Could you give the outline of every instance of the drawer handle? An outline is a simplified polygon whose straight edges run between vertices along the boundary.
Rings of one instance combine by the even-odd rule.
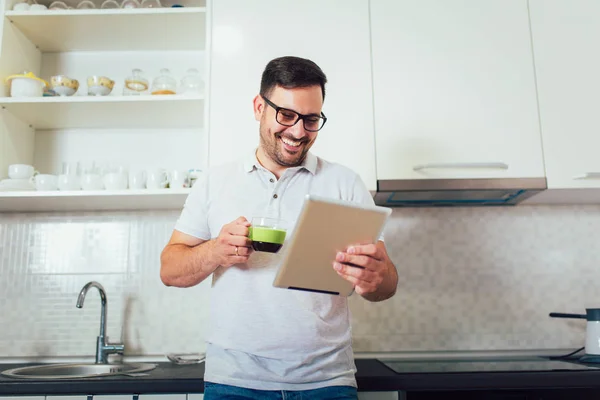
[[[414,166],[412,170],[417,171],[428,169],[450,169],[457,168],[480,169],[500,169],[507,170],[509,166],[505,163],[499,162],[491,162],[487,163],[433,163],[418,165]]]
[[[600,172],[589,172],[573,177],[574,180],[596,179],[600,179]]]

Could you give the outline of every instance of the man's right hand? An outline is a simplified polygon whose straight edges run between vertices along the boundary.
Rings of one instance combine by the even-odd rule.
[[[221,266],[225,267],[229,267],[235,264],[246,263],[250,255],[253,251],[252,246],[252,242],[248,237],[250,223],[245,217],[241,216],[234,221],[223,226],[217,238],[212,243],[212,259]]]

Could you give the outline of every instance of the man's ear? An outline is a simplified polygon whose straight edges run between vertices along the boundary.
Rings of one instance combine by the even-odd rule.
[[[257,95],[253,100],[253,107],[255,118],[255,120],[260,121],[260,120],[264,111],[265,104],[263,98],[259,95]]]

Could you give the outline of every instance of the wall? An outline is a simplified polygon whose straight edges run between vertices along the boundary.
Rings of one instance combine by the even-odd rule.
[[[400,279],[398,294],[389,301],[373,304],[353,295],[350,300],[353,316],[355,351],[390,351],[492,349],[551,349],[583,346],[584,321],[550,319],[547,314],[552,311],[583,312],[584,305],[600,304],[600,279],[596,279],[600,249],[596,244],[600,223],[600,206],[574,207],[519,206],[510,208],[396,209],[386,230],[388,250],[398,268]],[[83,310],[75,307],[78,292],[85,283],[93,279],[105,286],[108,297],[108,336],[114,340],[124,338],[128,354],[163,355],[168,352],[197,352],[205,350],[203,341],[208,321],[209,281],[190,289],[166,288],[159,280],[159,255],[170,234],[179,212],[125,212],[58,214],[0,214],[0,356],[92,355],[99,327],[100,301],[95,289],[89,292]]]

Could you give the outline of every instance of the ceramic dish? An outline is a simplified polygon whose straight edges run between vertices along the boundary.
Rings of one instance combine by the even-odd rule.
[[[105,96],[111,93],[114,86],[115,82],[109,78],[104,76],[91,76],[87,78],[88,94],[94,96]]]
[[[79,86],[79,82],[76,80],[68,77],[64,75],[51,76],[51,87],[54,92],[55,93],[60,96],[71,96],[78,90]]]

